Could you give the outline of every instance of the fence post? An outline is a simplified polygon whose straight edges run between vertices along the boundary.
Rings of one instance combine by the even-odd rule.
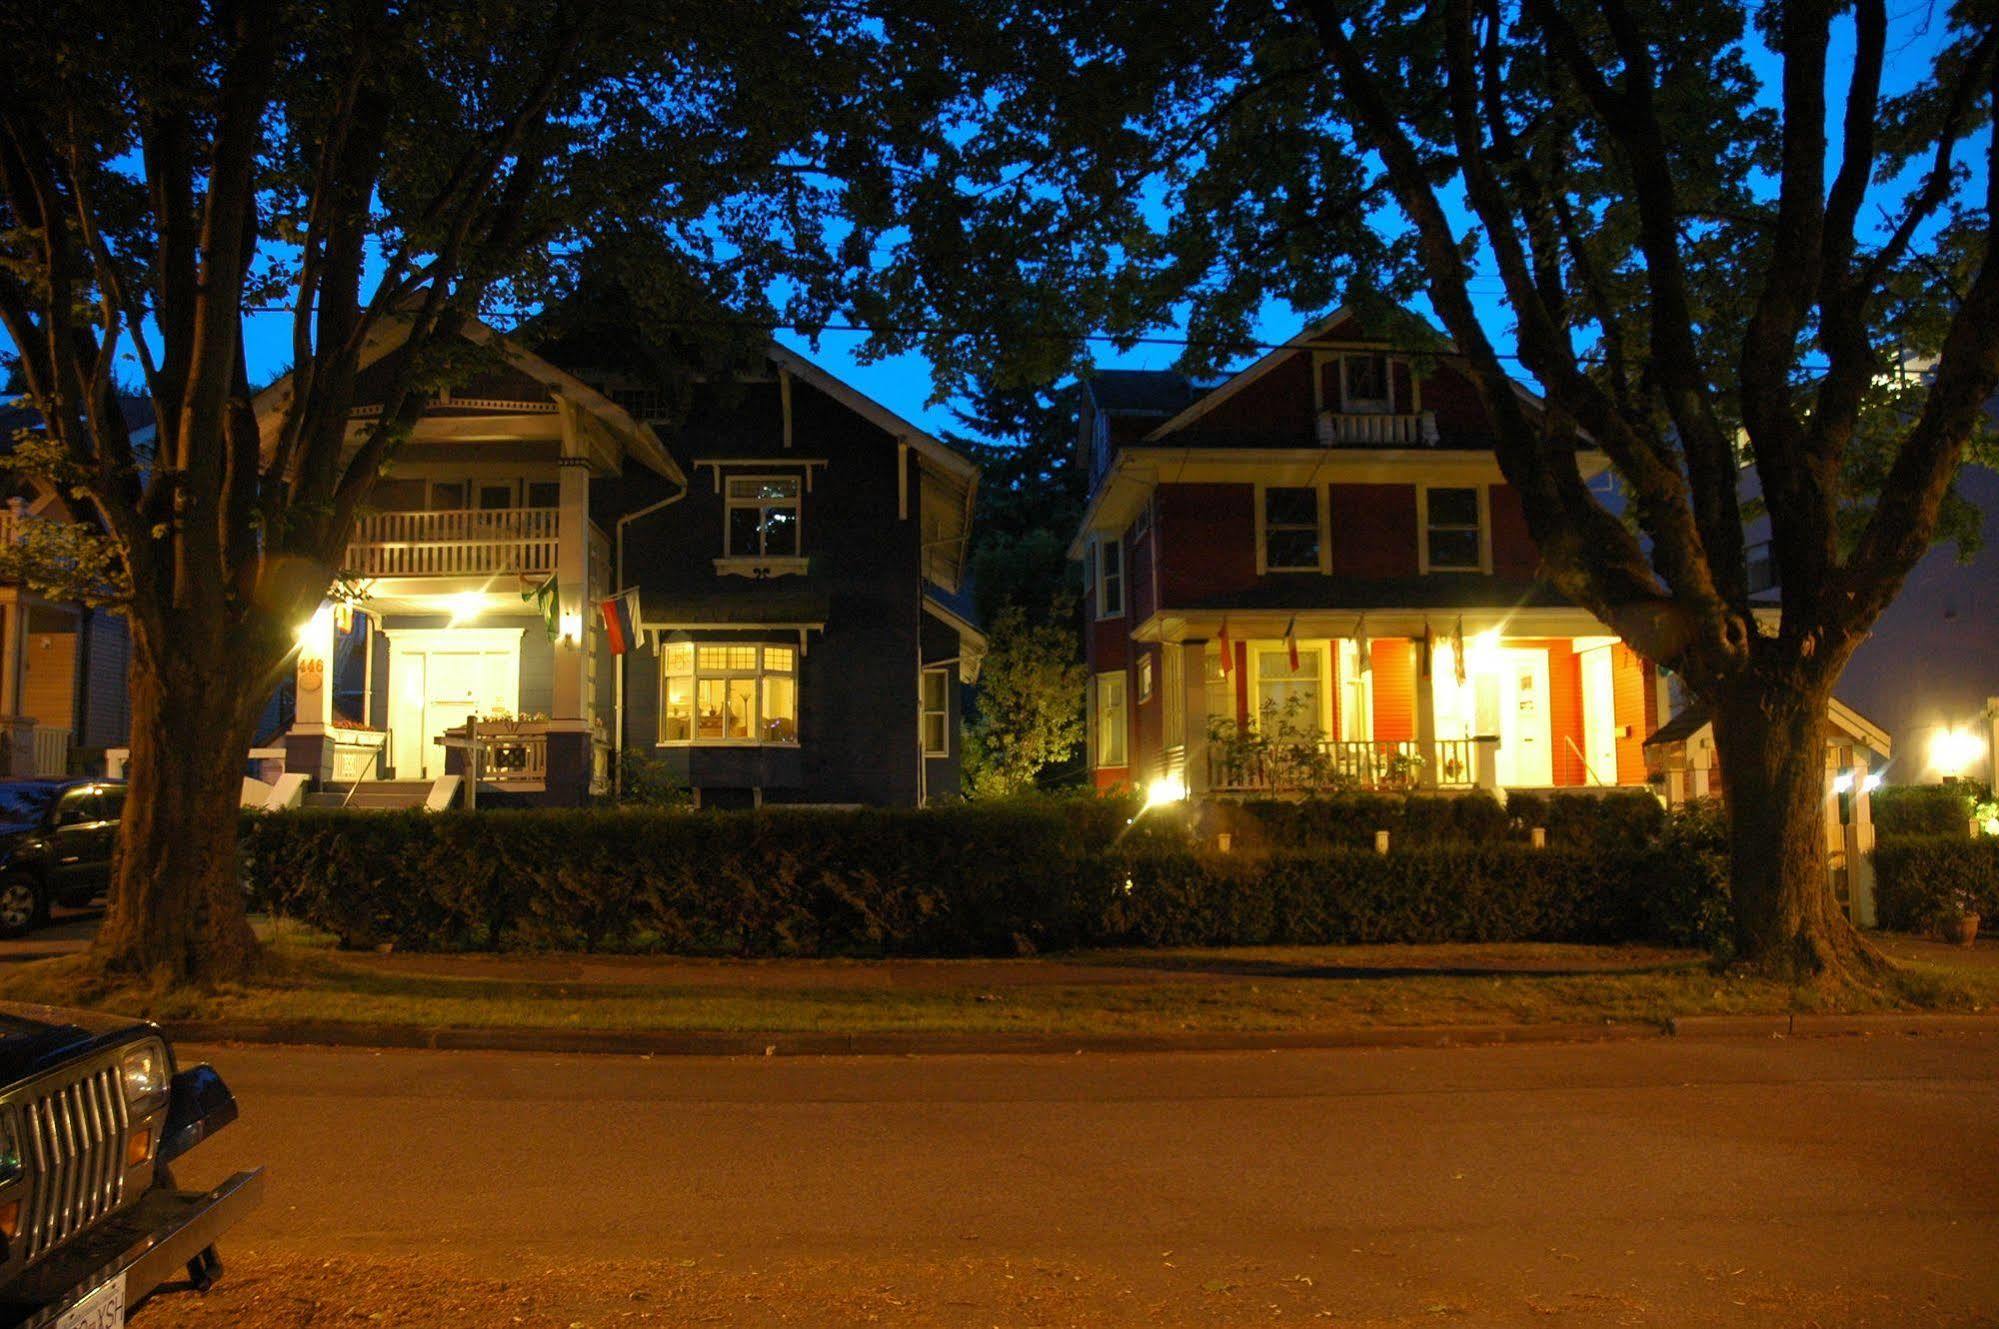
[[[1547,833],[1545,827],[1536,826],[1530,829],[1530,846],[1538,850],[1547,848]]]
[[[468,811],[476,809],[476,793],[479,771],[480,746],[477,731],[477,715],[468,715],[465,728],[466,734],[466,745],[464,762],[465,778],[465,789],[464,806]]]
[[[1387,854],[1390,850],[1390,832],[1386,830],[1376,830],[1375,835],[1375,849],[1378,854]]]

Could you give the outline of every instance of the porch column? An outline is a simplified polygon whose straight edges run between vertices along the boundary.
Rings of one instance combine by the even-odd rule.
[[[332,734],[335,637],[331,604],[323,603],[298,630],[298,649],[295,659],[295,720],[284,737],[286,770],[322,782],[332,777]]]
[[[1421,764],[1418,769],[1418,785],[1424,788],[1434,788],[1438,782],[1437,765],[1439,758],[1436,742],[1436,730],[1433,652],[1425,647],[1425,639],[1419,638],[1413,642],[1414,649],[1412,653],[1415,672],[1415,732]]]
[[[563,457],[558,468],[560,485],[557,554],[557,577],[560,635],[554,646],[553,720],[581,720],[587,718],[585,707],[586,660],[584,623],[589,529],[588,498],[589,471],[587,462],[579,457]]]
[[[1849,799],[1850,821],[1841,828],[1848,878],[1850,920],[1855,926],[1870,928],[1876,925],[1875,869],[1871,857],[1876,842],[1872,823],[1869,760],[1866,749],[1856,744],[1851,750],[1853,755],[1849,775],[1852,783]]]
[[[1183,692],[1183,743],[1185,758],[1184,779],[1189,797],[1200,797],[1209,790],[1209,776],[1207,693],[1205,672],[1206,640],[1186,642],[1165,649],[1182,651],[1181,677]]]

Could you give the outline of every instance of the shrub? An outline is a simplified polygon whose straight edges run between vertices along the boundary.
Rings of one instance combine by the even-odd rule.
[[[1912,786],[1882,786],[1871,797],[1872,820],[1879,837],[1943,835],[1965,837],[1974,808],[1974,791],[1962,784]]]
[[[243,834],[246,882],[258,907],[302,919],[357,947],[392,943],[404,949],[632,950],[728,955],[1001,955],[1093,945],[1525,940],[1590,941],[1706,935],[1674,912],[1701,892],[1675,883],[1685,865],[1651,847],[1530,848],[1502,840],[1504,813],[1480,800],[1406,799],[1374,809],[1416,829],[1389,855],[1340,841],[1349,832],[1324,806],[1275,804],[1254,813],[1285,825],[1253,851],[1220,855],[1192,833],[1198,810],[1155,809],[1140,816],[1129,799],[1027,798],[922,810],[693,812],[646,809],[511,810],[446,814],[302,811],[249,818]]]
[[[1519,838],[1526,839],[1532,827],[1545,827],[1550,847],[1591,847],[1635,849],[1654,842],[1664,828],[1666,815],[1657,798],[1645,790],[1621,790],[1601,793],[1554,793],[1518,792],[1510,795],[1505,809]]]
[[[1650,876],[1654,888],[1647,894],[1640,929],[1644,936],[1667,944],[1705,949],[1726,960],[1733,949],[1733,922],[1726,812],[1719,798],[1688,801],[1667,815],[1653,854],[1655,861]]]
[[[1928,930],[1943,914],[1962,911],[1975,912],[1987,918],[1999,918],[1999,839],[1984,837],[1976,839],[1941,834],[1881,837],[1874,852],[1877,916],[1883,928],[1908,931]]]

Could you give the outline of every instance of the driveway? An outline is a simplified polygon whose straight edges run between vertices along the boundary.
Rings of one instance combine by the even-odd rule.
[[[143,1329],[212,1324],[879,1324],[918,1325],[1335,1323],[1341,1325],[1961,1325],[1999,1322],[1999,1038],[1859,1038],[1317,1053],[731,1060],[223,1048],[204,1050],[238,1089],[245,1117],[190,1158],[182,1180],[205,1180],[252,1161],[272,1169],[267,1206],[224,1249],[229,1274],[211,1298],[162,1297],[139,1320]]]

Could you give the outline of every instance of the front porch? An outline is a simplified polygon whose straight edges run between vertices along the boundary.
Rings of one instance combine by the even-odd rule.
[[[1579,611],[1525,611],[1508,616],[1372,612],[1287,615],[1282,621],[1259,615],[1164,623],[1155,653],[1141,637],[1134,666],[1131,782],[1176,781],[1191,794],[1266,795],[1339,788],[1444,791],[1642,787],[1649,781],[1641,742],[1656,724],[1660,706],[1655,671]]]

